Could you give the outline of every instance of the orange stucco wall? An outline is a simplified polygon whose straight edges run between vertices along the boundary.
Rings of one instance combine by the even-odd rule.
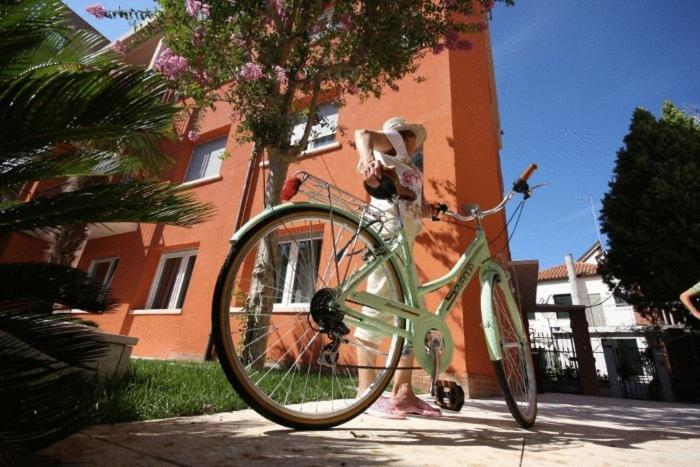
[[[218,213],[207,222],[190,228],[140,225],[137,231],[90,240],[86,246],[78,265],[86,270],[94,259],[116,256],[120,258],[112,283],[113,292],[122,304],[115,310],[102,316],[90,316],[103,330],[139,337],[133,355],[161,358],[203,359],[210,328],[211,297],[218,272],[228,250],[228,241],[233,232],[251,149],[249,145],[239,146],[232,135],[228,109],[221,104],[216,111],[210,111],[202,116],[200,142],[229,133],[227,151],[232,155],[221,163],[221,179],[190,187],[200,200],[213,203]],[[429,133],[424,149],[426,200],[444,202],[454,209],[471,202],[486,206],[494,205],[503,193],[499,157],[500,131],[488,32],[470,37],[475,46],[470,52],[451,52],[438,55],[427,54],[417,74],[426,78],[422,83],[409,76],[400,83],[398,92],[388,91],[380,98],[363,102],[351,97],[339,113],[339,127],[347,129],[337,133],[338,148],[302,160],[290,166],[290,172],[305,170],[363,198],[360,180],[355,171],[357,156],[351,142],[356,128],[379,128],[386,119],[397,115],[423,124]],[[457,349],[450,370],[455,375],[491,378],[492,372],[479,322],[478,284],[472,283],[449,320]],[[144,309],[160,257],[166,251],[198,249],[196,262],[181,313],[172,315],[134,314],[133,310]],[[415,255],[420,277],[425,280],[445,273],[472,240],[473,233],[449,224],[426,221],[423,233],[418,237]],[[165,149],[177,163],[165,176],[173,182],[181,182],[194,144],[184,140]],[[246,211],[247,217],[261,211],[264,168],[259,167],[254,182],[255,195]],[[504,216],[494,216],[485,223],[488,236],[494,236],[503,228]],[[434,308],[447,290],[440,290],[427,297],[428,306]],[[504,236],[491,247],[508,254]],[[19,241],[13,238],[12,250],[20,249]]]

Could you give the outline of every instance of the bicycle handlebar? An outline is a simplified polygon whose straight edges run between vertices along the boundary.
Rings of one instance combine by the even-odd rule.
[[[516,181],[513,185],[516,185],[522,182],[527,182],[527,181],[530,177],[538,168],[537,164],[533,163],[531,163]]]
[[[509,200],[517,193],[522,193],[525,199],[529,198],[531,191],[527,183],[527,181],[533,173],[537,170],[538,166],[533,162],[524,170],[518,179],[514,183],[511,191],[505,195],[501,201],[494,207],[484,211],[480,211],[477,205],[469,216],[464,216],[452,211],[445,209],[439,209],[442,213],[457,220],[465,222],[480,218],[486,217],[496,213],[503,209]],[[437,220],[437,216],[433,216],[433,220]],[[539,185],[534,188],[538,188]]]

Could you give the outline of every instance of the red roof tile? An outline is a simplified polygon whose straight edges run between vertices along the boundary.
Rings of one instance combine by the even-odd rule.
[[[567,270],[565,264],[561,264],[541,271],[538,274],[538,281],[559,280],[568,278]],[[577,262],[574,264],[577,277],[584,277],[597,275],[597,265],[587,263]]]

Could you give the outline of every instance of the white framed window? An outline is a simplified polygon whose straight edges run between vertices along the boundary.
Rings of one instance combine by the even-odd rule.
[[[149,294],[146,306],[147,310],[165,310],[176,311],[181,309],[187,290],[196,259],[197,250],[189,250],[169,253],[164,253],[161,257]]]
[[[333,144],[336,139],[336,132],[338,125],[338,118],[339,106],[334,103],[326,103],[320,105],[317,110],[318,120],[316,124],[312,127],[307,144],[304,150],[318,149]],[[304,118],[293,127],[290,139],[291,144],[296,144],[302,139],[306,124],[306,118]]]
[[[601,296],[598,292],[594,294],[588,294],[589,305],[586,309],[586,316],[589,326],[598,327],[606,326],[606,322],[604,310],[602,303]]]
[[[119,257],[111,257],[109,258],[102,258],[93,260],[88,269],[88,275],[94,279],[104,288],[109,287],[119,262]]]
[[[276,277],[274,310],[307,309],[315,291],[322,245],[321,235],[311,237],[286,239],[279,240],[277,248],[277,254],[275,258]]]
[[[183,182],[185,183],[197,180],[214,178],[220,176],[220,170],[224,153],[226,148],[227,136],[219,138],[198,144],[194,147]]]

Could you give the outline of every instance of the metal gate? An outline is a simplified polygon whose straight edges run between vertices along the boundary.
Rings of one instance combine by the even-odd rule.
[[[550,328],[550,333],[537,332],[532,330],[530,334],[531,345],[538,375],[538,384],[541,391],[573,393],[581,393],[581,386],[579,366],[572,333],[552,330]]]
[[[665,338],[665,346],[669,361],[674,383],[676,395],[679,401],[696,403],[700,402],[700,332],[694,331],[679,330]]]
[[[651,348],[645,343],[640,343],[634,338],[617,338],[615,339],[603,339],[604,356],[608,370],[610,396],[615,397],[649,400],[662,400],[661,388]]]

